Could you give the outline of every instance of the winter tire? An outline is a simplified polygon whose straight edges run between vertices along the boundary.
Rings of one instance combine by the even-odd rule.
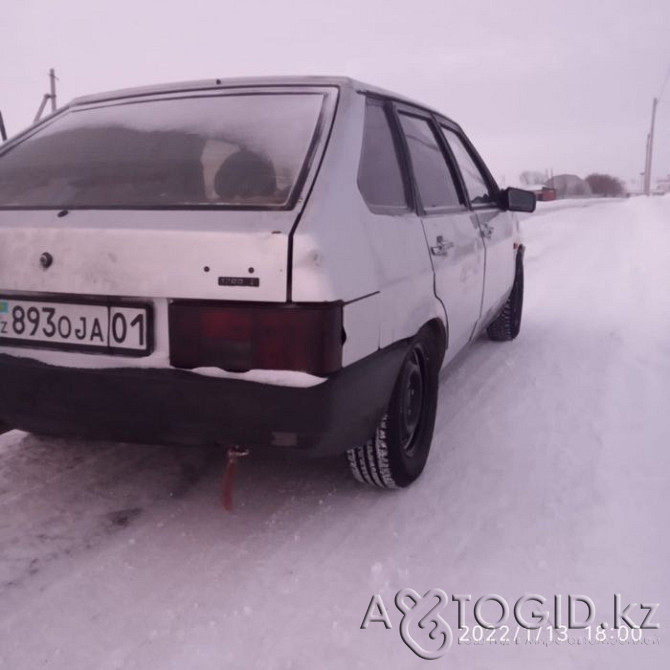
[[[387,410],[373,436],[365,445],[347,451],[349,465],[354,478],[361,482],[382,488],[393,489],[406,487],[418,478],[423,471],[431,445],[436,413],[438,389],[438,376],[441,359],[435,339],[428,330],[423,330],[413,341],[406,355],[395,384]]]
[[[488,337],[494,341],[510,341],[515,339],[518,335],[520,331],[523,304],[524,284],[523,254],[519,253],[517,260],[515,277],[511,293],[501,311],[492,323],[488,326],[487,331]]]

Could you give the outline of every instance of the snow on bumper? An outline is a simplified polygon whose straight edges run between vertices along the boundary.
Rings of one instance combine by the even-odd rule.
[[[362,443],[372,435],[387,405],[407,344],[398,343],[349,366],[314,386],[292,387],[239,379],[213,377],[175,369],[140,369],[134,368],[88,369],[53,366],[27,358],[0,355],[0,423],[31,432],[67,437],[146,443],[241,445],[247,447],[280,449],[313,455],[336,454]]]

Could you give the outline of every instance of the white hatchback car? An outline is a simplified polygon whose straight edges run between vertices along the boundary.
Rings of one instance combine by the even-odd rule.
[[[80,98],[0,147],[0,420],[6,426],[44,434],[149,443],[214,444],[316,455],[347,453],[352,472],[360,481],[386,488],[405,487],[422,473],[432,440],[440,369],[485,329],[493,340],[512,340],[519,332],[523,294],[523,248],[514,211],[534,211],[534,194],[516,189],[500,190],[459,125],[432,109],[350,79],[313,77],[205,81],[114,92]]]

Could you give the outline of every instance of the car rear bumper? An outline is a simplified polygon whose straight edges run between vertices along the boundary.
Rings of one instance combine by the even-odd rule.
[[[321,384],[307,388],[285,387],[240,380],[214,378],[179,370],[124,368],[116,369],[84,369],[51,366],[28,358],[0,355],[0,424],[32,432],[56,436],[144,443],[233,445],[287,451],[314,456],[334,454],[364,443],[373,433],[387,406],[407,346],[404,342],[393,345],[343,369]]]

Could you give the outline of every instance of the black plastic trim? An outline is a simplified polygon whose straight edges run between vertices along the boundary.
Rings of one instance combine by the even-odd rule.
[[[194,445],[199,444],[234,445],[314,456],[334,455],[365,443],[374,432],[386,409],[408,345],[405,339],[344,368],[321,383],[307,388],[285,387],[236,379],[211,377],[181,370],[132,368],[88,369],[53,366],[31,359],[0,354],[0,423],[31,432],[69,438],[110,440],[137,443]]]

